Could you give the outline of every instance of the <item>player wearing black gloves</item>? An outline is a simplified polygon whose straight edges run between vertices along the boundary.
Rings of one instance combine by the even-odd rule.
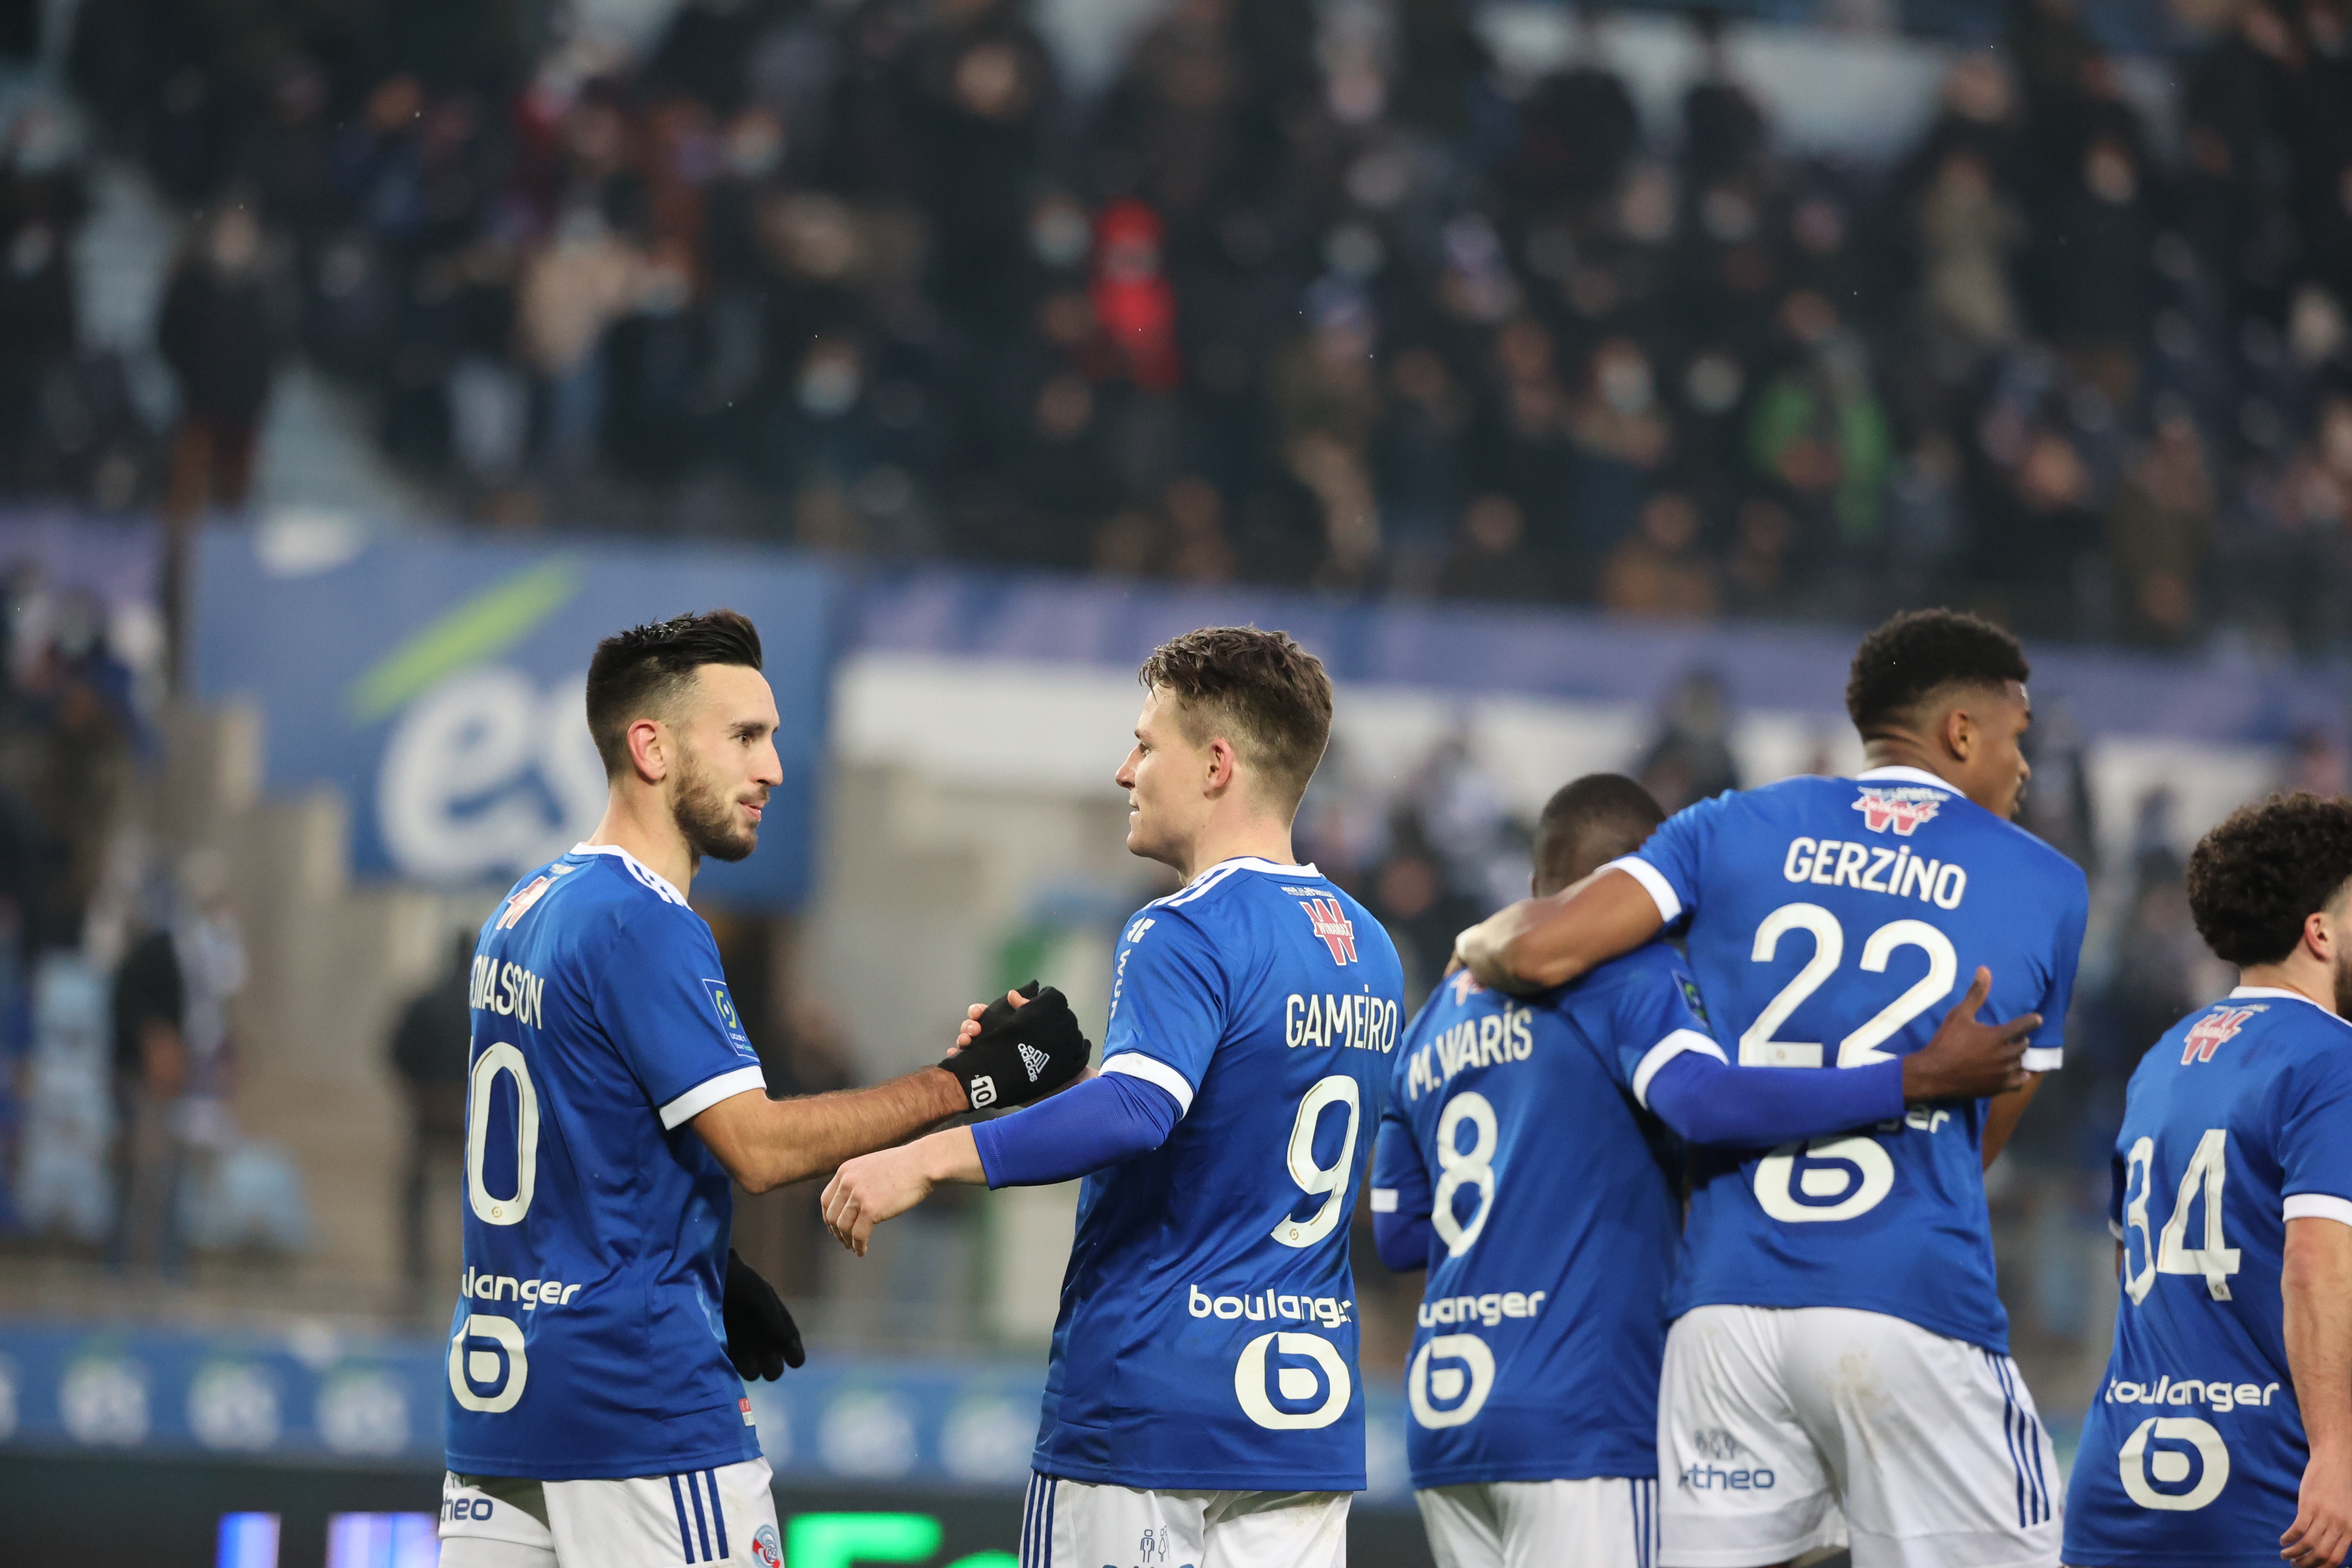
[[[722,1309],[727,1353],[738,1374],[748,1382],[776,1380],[787,1365],[796,1370],[805,1363],[805,1353],[797,1326],[774,1289],[730,1247]]]
[[[963,1083],[970,1106],[974,1111],[1023,1104],[1051,1093],[1076,1079],[1086,1068],[1092,1049],[1062,993],[1034,979],[1017,992],[990,1005],[978,1015],[979,1033],[939,1064]]]

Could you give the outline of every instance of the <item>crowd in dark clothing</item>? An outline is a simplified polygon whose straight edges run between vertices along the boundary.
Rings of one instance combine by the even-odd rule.
[[[599,73],[534,44],[516,8],[402,7],[336,32],[264,31],[157,0],[87,0],[73,54],[79,89],[184,199],[251,205],[291,261],[308,353],[375,391],[390,450],[446,475],[477,516],[581,521],[642,496],[640,519],[889,554],[943,554],[1213,582],[1234,578],[1370,592],[1596,603],[1630,615],[1874,617],[1891,605],[1941,598],[1993,611],[2024,632],[2192,645],[2224,626],[2261,646],[2337,649],[2351,637],[2352,9],[2342,0],[2252,0],[2177,61],[2179,122],[2153,127],[2063,0],[2018,0],[2000,47],[1965,51],[1926,136],[1877,165],[1790,154],[1701,16],[1705,64],[1671,136],[1649,136],[1603,46],[1531,82],[1492,58],[1455,0],[1398,0],[1385,39],[1299,0],[1180,0],[1144,29],[1107,92],[1075,96],[1017,0],[687,3],[634,65]]]

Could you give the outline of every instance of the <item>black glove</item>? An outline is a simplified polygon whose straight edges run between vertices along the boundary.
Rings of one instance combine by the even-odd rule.
[[[982,1016],[980,1032],[969,1045],[940,1064],[963,1084],[971,1110],[981,1110],[1022,1105],[1048,1094],[1076,1078],[1090,1058],[1092,1044],[1084,1035],[1062,992],[1033,981],[1020,994],[1032,999],[1017,1008],[1002,997],[989,1005]]]
[[[798,1369],[806,1359],[800,1333],[787,1309],[770,1285],[730,1247],[721,1310],[727,1335],[727,1355],[740,1377],[747,1381],[778,1379],[786,1366]]]

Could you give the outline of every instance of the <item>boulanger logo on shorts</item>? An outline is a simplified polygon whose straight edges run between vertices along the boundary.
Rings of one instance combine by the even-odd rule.
[[[1676,1479],[1679,1489],[1689,1491],[1747,1491],[1773,1489],[1778,1483],[1772,1469],[1750,1462],[1755,1456],[1727,1428],[1711,1427],[1696,1430],[1686,1440],[1685,1447],[1700,1456],[1696,1461],[1685,1467]]]

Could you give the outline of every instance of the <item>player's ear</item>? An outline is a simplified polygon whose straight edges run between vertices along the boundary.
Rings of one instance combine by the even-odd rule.
[[[1221,736],[1213,738],[1205,748],[1207,766],[1203,785],[1212,792],[1221,792],[1232,784],[1237,773],[1237,756],[1229,741]]]
[[[1974,720],[1964,706],[1955,705],[1946,710],[1941,721],[1941,739],[1946,749],[1958,762],[1966,763],[1970,759],[1979,738]]]
[[[663,725],[651,718],[642,718],[632,722],[625,734],[634,767],[639,778],[647,784],[658,784],[666,778],[671,761],[669,754],[670,738]]]

